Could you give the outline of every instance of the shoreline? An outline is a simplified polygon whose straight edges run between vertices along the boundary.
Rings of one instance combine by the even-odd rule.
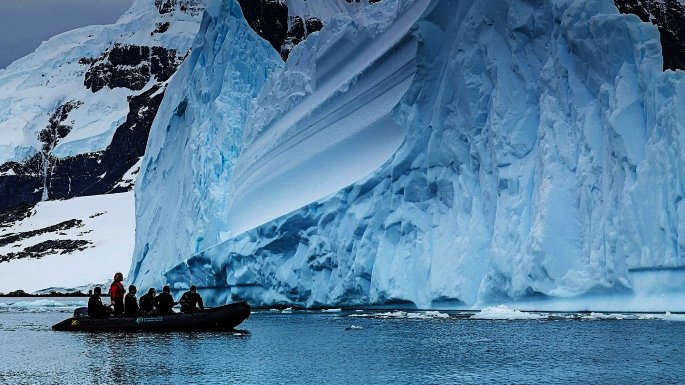
[[[37,294],[27,293],[22,290],[18,290],[7,293],[0,293],[0,298],[6,297],[27,298],[35,298],[58,297],[89,297],[88,293],[84,293],[80,291],[70,292],[65,293],[53,291],[49,293]]]

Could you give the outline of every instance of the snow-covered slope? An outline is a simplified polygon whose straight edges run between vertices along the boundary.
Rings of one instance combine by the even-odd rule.
[[[75,288],[86,283],[106,282],[116,271],[126,271],[130,264],[133,250],[135,225],[133,192],[98,196],[80,197],[64,201],[45,201],[25,211],[17,210],[0,215],[0,293],[21,289],[29,292],[49,287]],[[10,218],[9,213],[18,214]]]
[[[179,287],[196,284],[214,289],[217,301],[243,298],[258,304],[355,305],[405,302],[420,306],[473,306],[493,302],[573,299],[573,308],[591,308],[596,295],[604,296],[604,304],[620,300],[623,309],[662,308],[685,302],[680,277],[685,262],[684,151],[685,73],[663,71],[658,29],[632,15],[620,15],[610,0],[525,2],[480,0],[474,2],[389,0],[361,9],[358,14],[337,16],[293,51],[285,67],[271,74],[250,112],[240,142],[221,144],[241,152],[229,182],[216,180],[217,167],[204,167],[199,184],[213,193],[199,198],[223,197],[218,210],[195,219],[217,229],[207,236],[231,238],[203,251],[161,276],[158,270],[142,270],[138,266],[170,266],[179,255],[146,252],[147,239],[138,237],[133,274],[137,282],[158,283],[166,280]],[[152,191],[188,181],[181,178],[140,187]],[[138,223],[149,223],[166,209],[162,208],[139,216]],[[172,224],[159,232],[194,240]],[[200,79],[192,81],[200,91],[207,88]],[[226,67],[206,65],[208,74]],[[184,196],[184,205],[198,200],[196,196]],[[139,194],[138,207],[149,203]],[[199,150],[198,158],[216,152]],[[222,84],[237,77],[231,71]],[[145,168],[156,167],[154,157]],[[366,158],[377,147],[376,158]],[[315,137],[321,131],[329,141]],[[249,50],[237,59],[251,57]]]

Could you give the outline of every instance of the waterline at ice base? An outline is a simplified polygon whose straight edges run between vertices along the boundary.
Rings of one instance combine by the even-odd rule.
[[[245,22],[237,1],[222,0],[209,5],[191,53],[172,80],[152,128],[136,189],[136,246],[130,275],[137,286],[148,287],[169,283],[180,289],[195,283],[212,302],[248,301],[252,306],[476,308],[500,303],[528,310],[685,311],[685,71],[665,70],[658,27],[619,11],[611,0],[490,1],[388,0],[356,6],[324,21],[324,26],[294,48],[286,61]]]

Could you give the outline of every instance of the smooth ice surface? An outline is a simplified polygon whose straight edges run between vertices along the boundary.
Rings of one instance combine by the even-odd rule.
[[[426,6],[426,0],[406,7],[364,8],[356,17],[341,15],[329,22],[321,33],[310,37],[293,51],[283,72],[273,75],[256,101],[245,129],[242,145],[244,149],[236,164],[229,192],[228,229],[233,234],[237,234],[331,194],[371,173],[392,156],[404,138],[404,128],[392,118],[392,112],[408,89],[416,71],[416,39],[406,38],[407,33]]]
[[[235,152],[233,175],[216,183],[216,167],[204,167],[199,181],[213,194],[187,195],[179,201],[191,206],[218,194],[226,199],[206,215],[194,215],[191,220],[213,231],[190,237],[182,225],[159,228],[165,238],[187,242],[168,253],[145,254],[144,243],[156,237],[142,237],[135,255],[145,265],[171,267],[170,271],[133,269],[136,280],[187,286],[190,282],[213,289],[211,296],[219,302],[247,298],[251,303],[321,307],[401,304],[423,308],[481,308],[493,304],[525,304],[536,309],[568,307],[572,310],[685,310],[685,291],[676,279],[685,264],[685,175],[685,72],[663,72],[658,30],[633,15],[620,15],[610,0],[557,0],[533,4],[517,1],[388,0],[362,8],[358,13],[333,17],[325,27],[294,49],[284,68],[269,75],[251,107]],[[140,215],[138,223],[151,223],[179,205],[169,205]],[[187,177],[149,185],[150,191],[189,185]],[[197,90],[220,67],[215,65],[195,82]],[[397,87],[380,87],[382,80],[397,81]],[[385,91],[370,99],[365,91]],[[364,153],[374,153],[378,157],[367,161]],[[185,252],[187,260],[173,267]],[[141,198],[139,207],[152,201]],[[364,109],[372,101],[380,106]]]
[[[0,236],[38,230],[74,219],[82,220],[83,226],[57,232],[50,232],[5,245],[0,247],[0,255],[5,255],[48,240],[68,239],[73,240],[86,240],[91,243],[83,250],[62,254],[58,251],[44,256],[38,260],[30,258],[20,259],[0,263],[0,293],[21,289],[29,293],[49,287],[78,288],[87,291],[90,287],[78,287],[85,284],[106,282],[118,271],[126,272],[131,263],[135,230],[134,197],[132,192],[124,193],[99,196],[80,197],[62,201],[48,201],[38,203],[33,215],[10,228],[0,229]]]

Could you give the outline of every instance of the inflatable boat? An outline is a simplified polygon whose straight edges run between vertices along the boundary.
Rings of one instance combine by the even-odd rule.
[[[191,313],[177,313],[170,315],[159,316],[155,315],[148,315],[137,317],[112,317],[101,319],[93,319],[84,314],[83,308],[78,309],[74,312],[74,316],[52,326],[52,329],[62,331],[91,331],[95,332],[120,331],[228,331],[233,329],[250,316],[250,306],[244,302],[240,302]]]

